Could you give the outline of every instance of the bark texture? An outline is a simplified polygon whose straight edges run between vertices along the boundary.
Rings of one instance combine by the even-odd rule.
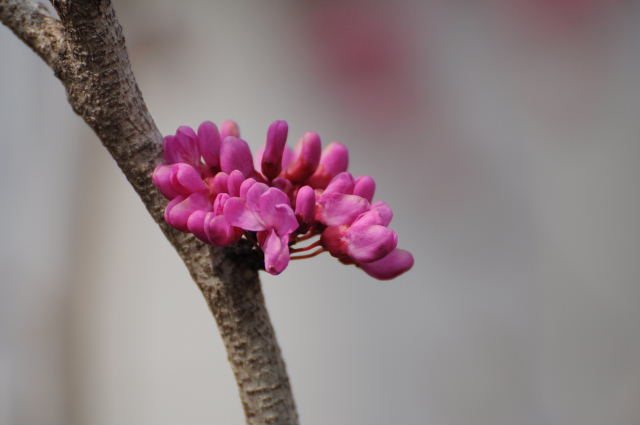
[[[202,292],[216,320],[238,384],[248,424],[295,424],[298,419],[287,373],[264,302],[258,275],[262,257],[248,244],[243,243],[227,248],[211,248],[190,234],[180,232],[164,223],[163,212],[166,201],[152,184],[151,177],[154,168],[161,161],[162,138],[146,106],[132,72],[121,27],[109,0],[52,0],[60,19],[51,15],[47,8],[27,0],[0,0],[0,20],[37,53],[52,69],[66,89],[70,106],[94,131],[111,154],[169,241],[175,248]]]
[[[264,301],[257,270],[263,261],[262,256],[252,249],[252,245],[245,240],[231,248],[211,247],[213,262],[213,274],[215,278],[213,284],[202,289],[205,296],[211,303],[219,329],[226,346],[229,360],[238,383],[245,413],[248,423],[297,423],[298,419],[289,381],[286,374],[285,366]]]

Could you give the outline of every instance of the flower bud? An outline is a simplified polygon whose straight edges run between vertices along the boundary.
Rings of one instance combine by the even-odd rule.
[[[204,229],[207,237],[211,244],[218,246],[226,246],[236,242],[240,239],[242,233],[240,229],[237,229],[230,225],[223,215],[214,215],[212,214],[207,216],[207,220],[205,220],[205,225]]]
[[[228,190],[228,174],[224,172],[218,172],[213,178],[212,183],[213,189],[216,194],[222,193],[226,193]]]
[[[322,194],[336,193],[349,194],[353,194],[354,186],[354,180],[352,175],[348,172],[341,172],[332,179]]]
[[[320,162],[314,174],[309,178],[308,182],[312,187],[317,188],[324,189],[334,176],[348,169],[349,159],[349,152],[345,145],[338,142],[331,142],[324,150],[320,159]]]
[[[405,250],[399,249],[395,249],[383,258],[373,262],[358,264],[366,273],[375,278],[382,280],[390,280],[411,269],[414,263],[414,259],[411,253]]]
[[[211,121],[205,121],[198,127],[198,137],[199,149],[207,165],[211,167],[219,167],[219,158],[221,138],[217,128]]]
[[[164,143],[163,147],[165,160],[169,164],[181,162],[187,163],[197,168],[200,166],[200,155],[197,136],[193,130],[187,126],[180,126],[174,136],[166,136],[164,139]]]
[[[271,182],[273,186],[278,188],[282,190],[285,194],[290,194],[293,188],[293,184],[287,179],[282,177],[277,177]]]
[[[152,181],[160,191],[166,198],[171,199],[175,198],[178,194],[171,183],[172,165],[161,164],[156,167],[153,173],[152,177]]]
[[[249,177],[255,173],[252,156],[249,146],[246,141],[232,136],[230,136],[222,140],[220,152],[220,163],[222,171],[228,174],[235,170],[239,170],[245,177]]]
[[[366,226],[354,226],[350,227],[346,233],[344,238],[349,256],[354,259],[357,263],[366,263],[378,260],[390,253],[397,246],[398,238],[396,232],[384,226],[378,225]]]
[[[220,137],[223,142],[227,137],[231,136],[236,137],[240,137],[239,127],[236,122],[231,120],[227,120],[221,125],[220,132]]]
[[[317,202],[316,215],[315,219],[323,224],[328,226],[347,225],[351,225],[358,216],[369,209],[369,202],[362,198],[354,195],[335,193],[330,193],[320,197]]]
[[[173,199],[166,208],[165,213],[165,221],[174,227],[184,232],[188,231],[187,223],[190,215],[196,211],[201,210],[205,210],[207,211],[211,209],[211,203],[206,195],[199,192],[198,193],[194,193],[187,197],[179,196]]]
[[[314,132],[307,132],[298,143],[296,150],[297,155],[288,167],[286,173],[286,177],[294,183],[302,183],[314,173],[319,163],[321,155],[321,141],[319,135]]]
[[[244,180],[240,186],[240,191],[239,189],[240,194],[239,196],[246,199],[246,195],[248,191],[256,182],[256,180],[252,178],[247,178],[249,179]]]
[[[315,212],[315,191],[309,186],[304,186],[299,189],[296,197],[295,210],[295,214],[299,221],[303,223],[310,223],[313,221]]]
[[[202,179],[200,173],[190,165],[185,163],[177,163],[170,166],[172,167],[170,180],[174,190],[179,194],[184,196],[188,196],[192,193],[207,190],[207,186]]]
[[[285,148],[288,131],[288,126],[286,121],[276,121],[269,126],[264,152],[262,153],[261,167],[262,173],[270,180],[274,179],[281,173],[283,154]]]
[[[229,175],[227,180],[227,184],[228,194],[233,197],[234,196],[239,196],[240,192],[240,188],[241,184],[245,181],[244,175],[238,170],[233,170]]]
[[[376,188],[376,184],[374,179],[370,176],[359,176],[355,181],[353,192],[354,195],[360,196],[366,199],[371,203],[374,196]]]

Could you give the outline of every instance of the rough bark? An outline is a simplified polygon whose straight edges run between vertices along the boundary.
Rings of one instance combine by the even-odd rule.
[[[240,389],[241,398],[248,423],[297,423],[298,419],[289,381],[286,374],[285,366],[264,301],[257,270],[264,260],[247,241],[242,242],[230,249],[211,247],[213,262],[213,274],[215,278],[213,284],[202,289],[206,298],[212,302],[211,306],[227,349],[228,357]]]
[[[288,376],[262,296],[258,274],[260,256],[247,244],[241,243],[233,247],[211,249],[192,235],[180,232],[166,224],[163,219],[163,210],[167,202],[151,183],[151,173],[161,158],[162,138],[146,106],[132,72],[121,27],[109,0],[52,0],[60,19],[53,17],[46,8],[26,0],[0,0],[0,20],[28,45],[51,67],[66,89],[70,105],[94,131],[111,154],[169,241],[174,246],[205,298],[217,322],[238,384],[247,422],[251,424],[266,423],[294,424],[298,421]]]

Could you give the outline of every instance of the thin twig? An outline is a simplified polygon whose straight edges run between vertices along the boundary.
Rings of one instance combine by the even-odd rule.
[[[312,258],[326,251],[326,250],[322,248],[320,249],[304,255],[291,256],[290,259],[293,260],[305,259]]]

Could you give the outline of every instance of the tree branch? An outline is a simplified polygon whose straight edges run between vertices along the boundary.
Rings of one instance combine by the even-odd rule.
[[[145,104],[132,72],[121,27],[109,0],[52,0],[60,21],[49,15],[47,9],[29,1],[0,0],[0,20],[28,45],[51,67],[66,89],[69,102],[75,112],[92,128],[113,157],[187,267],[192,277],[201,290],[216,320],[237,380],[246,417],[248,423],[297,423],[298,418],[286,370],[264,302],[258,275],[259,255],[246,243],[227,248],[210,248],[191,234],[182,233],[168,225],[162,217],[166,201],[152,183],[151,176],[155,166],[161,161],[162,138]]]
[[[253,244],[246,240],[241,240],[239,244],[230,249],[211,247],[213,266],[214,283],[203,291],[211,306],[227,349],[228,357],[240,389],[240,394],[248,423],[255,424],[269,424],[274,423],[295,424],[299,422],[287,372],[264,301],[257,270],[263,261],[262,256],[252,249]]]
[[[3,23],[9,28],[51,67],[57,75],[62,69],[62,63],[66,56],[66,46],[61,22],[49,14],[49,10],[41,4],[37,4],[29,0],[1,0],[0,5],[0,17]]]

